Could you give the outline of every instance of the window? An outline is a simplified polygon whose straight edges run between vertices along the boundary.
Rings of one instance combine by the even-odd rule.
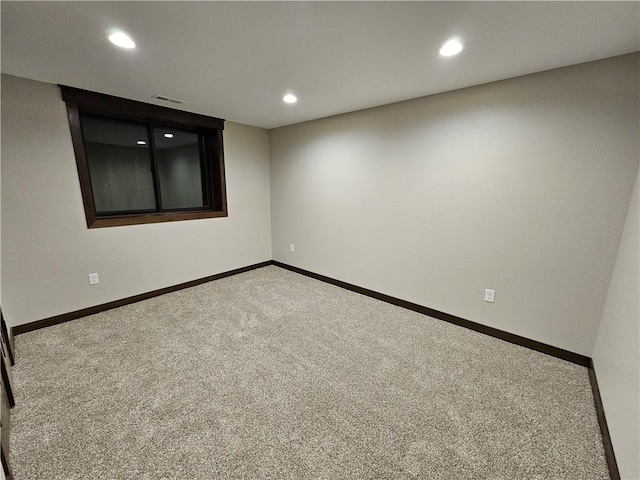
[[[224,120],[67,87],[61,86],[63,99],[66,103],[82,193],[87,223],[89,228],[227,216],[222,137]]]

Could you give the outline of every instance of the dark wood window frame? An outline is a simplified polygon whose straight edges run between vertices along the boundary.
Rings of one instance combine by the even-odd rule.
[[[227,217],[226,185],[225,178],[223,138],[224,120],[216,118],[135,101],[60,85],[62,97],[66,104],[78,172],[82,194],[87,226],[93,228],[221,217]],[[211,196],[211,207],[190,210],[150,212],[144,213],[126,213],[114,215],[101,215],[96,212],[91,183],[80,118],[81,115],[103,117],[109,119],[130,121],[155,126],[173,127],[202,132],[207,143],[207,166],[205,176]]]

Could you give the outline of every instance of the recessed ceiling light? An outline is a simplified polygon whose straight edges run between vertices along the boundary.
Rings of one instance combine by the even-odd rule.
[[[139,140],[138,142],[137,140],[137,144],[140,145],[146,145],[146,141]]]
[[[165,138],[169,138],[169,139],[174,137],[175,136],[171,133],[165,133],[164,136]]]
[[[116,31],[108,35],[109,41],[115,45],[127,49],[132,49],[136,47],[135,42],[126,34],[120,31]]]
[[[439,54],[446,57],[455,55],[459,53],[463,50],[464,46],[458,39],[451,39],[441,46],[438,50]]]
[[[297,102],[298,100],[296,96],[291,93],[287,94],[282,98],[285,103],[287,103],[292,104]]]

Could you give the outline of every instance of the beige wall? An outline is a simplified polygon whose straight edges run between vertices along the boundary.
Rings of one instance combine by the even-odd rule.
[[[639,278],[640,260],[640,201],[639,196],[640,176],[638,176],[628,213],[623,235],[593,355],[594,365],[617,461],[623,479],[640,479],[640,468],[638,454],[640,450],[640,367],[640,282]]]
[[[589,356],[592,352],[638,166],[638,55],[631,55],[589,63],[272,130],[270,136],[273,259]],[[483,302],[484,288],[496,289],[495,304]],[[290,243],[295,244],[295,253],[288,252]]]
[[[638,183],[624,224],[638,165],[638,54],[585,64],[283,128],[271,132],[226,122],[225,141],[229,218],[87,230],[64,105],[56,86],[2,75],[2,257],[3,309],[13,326],[270,259],[275,259],[586,355],[593,355],[619,464],[625,479],[638,477]],[[483,303],[483,288],[496,288],[496,304]],[[87,273],[99,272],[101,285],[89,287]],[[288,251],[289,243],[297,245],[295,254]]]
[[[268,134],[265,130],[227,122],[224,133],[225,159],[229,217],[224,218],[95,229],[87,230],[65,107],[57,87],[53,85],[2,75],[2,262],[3,311],[11,325],[25,323],[126,297],[271,259]],[[99,272],[101,284],[89,287],[87,276],[90,272]]]

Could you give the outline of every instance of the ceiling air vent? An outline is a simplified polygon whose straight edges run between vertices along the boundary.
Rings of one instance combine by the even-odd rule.
[[[169,97],[162,95],[153,95],[151,98],[173,103],[178,104],[180,104],[185,103],[181,100]]]

